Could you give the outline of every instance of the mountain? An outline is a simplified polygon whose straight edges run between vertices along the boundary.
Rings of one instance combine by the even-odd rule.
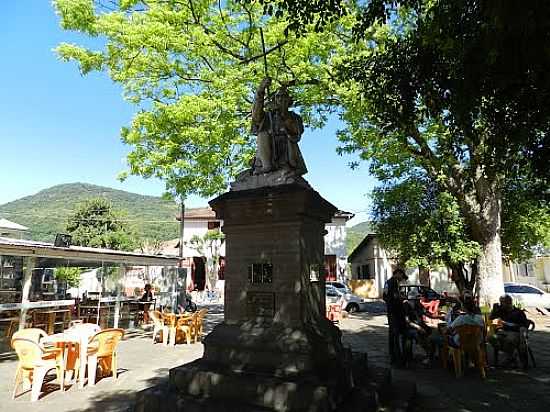
[[[371,222],[362,222],[347,229],[346,246],[348,257],[353,251],[365,237],[365,236],[374,232],[373,226]]]
[[[109,199],[115,208],[125,210],[128,221],[135,231],[144,237],[165,240],[176,238],[179,232],[179,224],[175,219],[180,207],[172,201],[167,201],[160,197],[147,196],[95,185],[83,183],[72,183],[59,185],[43,190],[36,194],[7,203],[0,206],[0,216],[30,228],[30,239],[53,242],[56,233],[63,233],[68,215],[76,208],[78,204],[90,198],[101,197]]]

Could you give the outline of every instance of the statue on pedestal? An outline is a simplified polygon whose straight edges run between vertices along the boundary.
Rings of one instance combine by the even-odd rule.
[[[252,114],[252,133],[257,136],[257,145],[256,156],[251,170],[254,175],[270,173],[276,171],[283,170],[285,177],[300,176],[308,172],[299,148],[298,143],[304,130],[302,119],[299,115],[288,109],[294,103],[285,86],[281,86],[265,103],[266,91],[271,83],[271,79],[265,78],[261,83],[256,93]]]

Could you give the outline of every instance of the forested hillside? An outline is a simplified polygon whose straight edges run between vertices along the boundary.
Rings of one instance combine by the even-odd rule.
[[[124,210],[127,214],[125,218],[137,234],[145,238],[168,240],[178,236],[179,226],[175,218],[179,209],[175,202],[165,200],[159,197],[141,195],[105,187],[82,183],[73,183],[54,186],[34,194],[0,206],[0,216],[30,228],[30,238],[37,240],[53,241],[56,233],[63,232],[67,221],[67,216],[74,210],[77,205],[87,199],[98,197],[103,197],[111,201],[115,208]]]

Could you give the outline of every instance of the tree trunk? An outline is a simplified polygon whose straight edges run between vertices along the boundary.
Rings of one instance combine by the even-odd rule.
[[[428,287],[430,287],[430,272],[429,268],[423,266],[419,266],[419,281],[421,285]]]
[[[500,234],[501,224],[501,204],[496,187],[496,181],[491,185],[487,185],[486,182],[481,181],[477,192],[483,194],[480,199],[478,219],[472,227],[474,239],[481,245],[481,252],[476,261],[475,271],[477,275],[476,287],[480,305],[491,305],[498,302],[499,298],[504,292],[503,284],[501,238]]]
[[[504,293],[502,267],[502,257],[500,233],[496,232],[492,237],[481,244],[482,248],[482,252],[477,261],[478,268],[477,293],[479,297],[480,305],[486,305],[490,306],[494,303],[498,302],[500,296]]]

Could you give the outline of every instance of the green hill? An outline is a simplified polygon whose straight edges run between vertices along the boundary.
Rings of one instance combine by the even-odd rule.
[[[346,244],[347,254],[349,255],[364,238],[368,233],[374,233],[373,227],[371,222],[362,222],[347,229],[347,233]]]
[[[179,231],[179,225],[175,218],[179,209],[175,202],[165,200],[159,197],[141,195],[105,187],[82,183],[72,183],[59,185],[43,190],[36,194],[19,199],[15,201],[0,205],[0,216],[30,228],[30,238],[36,240],[53,241],[56,233],[64,232],[65,225],[69,214],[73,211],[78,204],[87,199],[97,197],[103,197],[109,199],[115,208],[124,210],[127,214],[128,223],[132,226],[137,233],[144,237],[166,240],[176,238]]]

